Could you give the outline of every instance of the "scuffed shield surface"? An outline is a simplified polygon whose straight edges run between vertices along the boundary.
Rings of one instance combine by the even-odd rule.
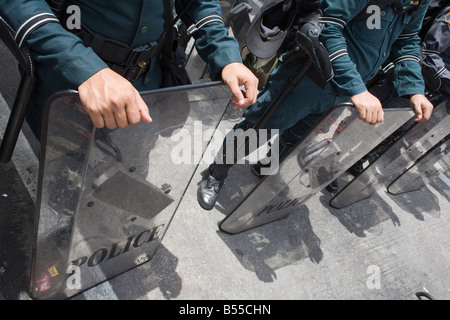
[[[32,297],[36,299],[62,299],[70,297],[143,263],[151,259],[165,234],[215,128],[219,123],[229,103],[229,91],[222,83],[208,83],[141,93],[149,108],[153,120],[151,124],[144,123],[123,129],[95,129],[79,100],[77,92],[63,92],[51,98],[47,107],[47,119],[42,147],[36,225],[36,243],[30,289]]]

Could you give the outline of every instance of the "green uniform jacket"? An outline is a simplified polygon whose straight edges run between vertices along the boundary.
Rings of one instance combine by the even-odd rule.
[[[392,59],[395,66],[393,83],[395,96],[406,96],[414,94],[424,94],[425,90],[424,82],[421,74],[420,57],[420,39],[418,33],[422,26],[422,22],[430,0],[423,0],[419,11],[412,16],[406,13],[396,14],[391,6],[378,11],[379,24],[378,28],[372,28],[372,21],[355,19],[367,6],[371,0],[321,0],[320,4],[323,15],[321,19],[324,25],[320,38],[330,56],[334,73],[334,77],[329,81],[324,89],[317,86],[308,76],[304,76],[283,101],[279,105],[276,111],[265,125],[267,129],[294,130],[296,135],[303,135],[312,127],[323,114],[336,104],[349,101],[349,97],[367,91],[366,83],[373,78],[380,68],[388,59]],[[282,56],[265,87],[258,97],[257,103],[247,108],[244,113],[246,121],[255,125],[277,96],[286,86],[286,82],[292,75],[297,68],[290,63],[284,62]],[[412,0],[398,0],[405,4],[410,4]]]
[[[446,5],[439,13],[427,33],[423,38],[423,65],[422,63],[425,81],[429,87],[433,92],[438,92],[448,97],[450,96],[450,5]]]
[[[321,39],[328,51],[332,60],[335,77],[332,81],[333,91],[339,95],[350,96],[361,93],[366,90],[365,84],[376,74],[383,63],[390,57],[395,63],[394,85],[396,94],[402,96],[413,94],[424,94],[424,83],[421,75],[420,58],[420,38],[418,34],[430,0],[423,0],[421,9],[413,16],[405,13],[396,15],[392,7],[383,8],[380,12],[379,27],[373,28],[375,20],[366,19],[358,20],[353,19],[368,6],[370,0],[347,0],[343,1],[329,0],[321,0],[325,26],[321,35]],[[406,5],[410,4],[412,0],[399,0]]]
[[[57,90],[69,88],[75,89],[88,78],[100,70],[108,66],[90,49],[85,47],[79,38],[67,31],[59,23],[51,22],[40,27],[31,33],[27,41],[28,46],[31,50],[39,77],[49,86]],[[80,7],[82,23],[92,30],[102,35],[124,43],[134,48],[158,40],[164,31],[164,13],[163,0],[132,0],[122,1],[100,0],[74,0],[69,2]],[[197,24],[193,35],[196,39],[196,46],[199,53],[206,62],[212,78],[216,80],[220,78],[220,72],[224,66],[232,62],[241,62],[238,45],[234,38],[228,36],[228,31],[219,19],[212,19],[206,24],[201,23],[202,19],[209,16],[222,15],[219,0],[195,0],[182,19],[188,27]],[[41,13],[52,11],[44,0],[0,0],[0,13],[14,30],[18,30],[27,19]],[[158,68],[152,68],[146,77],[149,88],[158,87],[160,75],[156,72]],[[190,0],[175,0],[176,9],[179,13]],[[156,77],[150,85],[148,80]]]

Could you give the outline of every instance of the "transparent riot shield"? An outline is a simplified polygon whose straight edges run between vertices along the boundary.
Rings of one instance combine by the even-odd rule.
[[[36,246],[34,251],[30,293],[34,299],[66,299],[151,259],[162,239],[190,182],[204,151],[223,115],[229,102],[229,90],[220,82],[207,83],[141,93],[149,108],[153,120],[152,124],[142,122],[138,125],[124,129],[95,129],[79,100],[77,92],[63,92],[52,97],[48,104],[42,147],[36,225]]]
[[[409,168],[421,157],[442,140],[449,134],[450,126],[450,117],[447,113],[447,106],[450,102],[447,100],[439,104],[433,111],[432,115],[428,121],[415,124],[406,132],[374,161],[359,175],[336,194],[329,202],[332,207],[340,209],[353,204],[364,199],[368,198],[382,188],[386,187]]]
[[[444,181],[448,180],[446,172],[448,172],[450,168],[450,155],[449,151],[450,147],[450,143],[449,134],[445,139],[421,158],[411,167],[388,186],[387,190],[391,194],[396,195],[419,190],[426,184],[432,184],[441,174]],[[450,187],[450,183],[449,185],[446,187]]]
[[[346,104],[336,106],[329,111],[310,133],[291,150],[288,156],[280,163],[278,172],[266,175],[257,185],[220,224],[220,229],[227,233],[234,234],[284,218],[310,197],[321,190],[344,172],[352,165],[393,132],[411,118],[414,114],[410,108],[405,107],[405,101],[401,99],[395,99],[391,103],[399,108],[386,108],[385,122],[372,126],[358,119],[358,113],[352,105]]]

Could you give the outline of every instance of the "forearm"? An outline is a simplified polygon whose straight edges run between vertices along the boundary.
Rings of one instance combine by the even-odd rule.
[[[324,28],[321,33],[320,39],[328,51],[331,59],[334,72],[334,76],[332,80],[338,95],[352,96],[364,92],[366,89],[364,82],[359,73],[355,64],[351,59],[347,50],[347,46],[343,31],[347,24],[367,6],[369,0],[331,1],[323,1],[322,7],[323,13]]]
[[[30,49],[38,71],[38,75],[47,83],[52,87],[61,88],[76,88],[88,78],[101,69],[107,67],[102,60],[96,56],[91,49],[84,47],[80,39],[63,28],[59,23],[54,22],[50,22],[41,26],[29,34],[26,40],[26,43]],[[22,25],[28,19],[41,13],[51,13],[51,10],[44,0],[34,0],[28,1],[20,0],[12,1],[0,0],[0,13],[11,26],[14,30],[18,30]]]
[[[184,23],[188,26],[189,31],[194,35],[196,48],[202,59],[206,62],[212,79],[220,79],[220,74],[223,68],[227,65],[234,62],[242,62],[237,41],[232,37],[230,37],[221,17],[220,1],[194,1],[186,12],[181,17]],[[191,0],[176,0],[177,10],[180,13]]]
[[[425,87],[421,71],[420,44],[421,40],[418,34],[422,26],[423,19],[426,13],[427,5],[424,5],[420,11],[414,15],[404,29],[402,33],[394,43],[391,49],[391,56],[395,65],[393,81],[395,92],[397,96],[407,96],[415,94],[419,94],[423,95],[425,91]]]

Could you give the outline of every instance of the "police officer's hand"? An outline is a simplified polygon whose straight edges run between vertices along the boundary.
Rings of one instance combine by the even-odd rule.
[[[410,103],[413,108],[416,115],[416,119],[415,120],[416,122],[420,122],[425,121],[429,119],[432,113],[434,107],[433,105],[424,95],[420,94],[415,94],[410,97]]]
[[[258,91],[258,83],[259,81],[253,73],[245,66],[241,63],[231,63],[223,68],[221,75],[224,82],[230,89],[233,97],[232,101],[234,104],[234,108],[241,108],[252,105],[256,102]],[[239,88],[244,85],[245,93]]]
[[[150,123],[152,120],[149,114],[148,107],[142,99],[138,91],[134,88],[130,82],[109,68],[105,68],[96,73],[80,85],[78,89],[80,99],[88,113],[95,127],[99,128],[108,127],[109,129],[122,128],[138,124],[141,120]]]
[[[382,105],[378,98],[377,98],[369,92],[367,91],[361,93],[351,97],[352,102],[359,113],[359,119],[360,119],[370,124],[375,124],[384,121],[384,112],[382,108]]]

